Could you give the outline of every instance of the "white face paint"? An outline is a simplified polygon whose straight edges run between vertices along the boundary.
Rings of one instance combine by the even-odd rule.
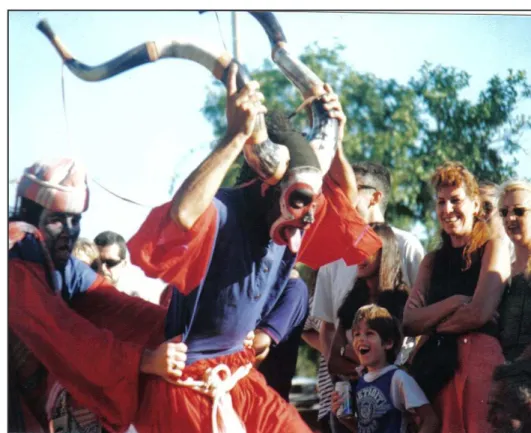
[[[303,230],[306,230],[314,221],[317,208],[316,200],[321,191],[322,183],[322,176],[321,171],[313,167],[299,167],[289,171],[286,177],[281,184],[280,210],[281,214],[273,224],[270,231],[270,235],[274,242],[280,245],[287,245],[290,250],[294,253],[298,253],[302,240]]]

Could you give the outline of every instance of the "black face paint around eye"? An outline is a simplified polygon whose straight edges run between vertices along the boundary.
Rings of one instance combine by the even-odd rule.
[[[49,251],[55,266],[59,269],[63,268],[66,264],[72,252],[73,247],[80,233],[80,215],[63,213],[45,213],[41,218],[40,227],[45,239],[46,245]]]

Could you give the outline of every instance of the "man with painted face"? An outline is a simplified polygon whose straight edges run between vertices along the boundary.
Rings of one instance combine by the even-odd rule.
[[[262,376],[251,366],[255,352],[242,346],[245,338],[271,310],[282,294],[296,259],[314,267],[342,257],[348,263],[357,263],[381,248],[379,239],[358,216],[351,203],[356,190],[354,176],[340,146],[325,180],[309,177],[302,184],[320,193],[314,197],[304,191],[297,196],[290,196],[290,209],[278,209],[278,191],[256,177],[240,188],[220,189],[221,181],[245,145],[258,145],[250,138],[258,115],[266,111],[256,82],[250,82],[239,92],[236,88],[236,68],[231,68],[227,89],[227,133],[216,148],[185,181],[171,202],[154,209],[128,245],[132,262],[142,268],[148,276],[162,279],[173,286],[173,296],[167,313],[165,331],[166,339],[184,339],[188,348],[184,371],[176,359],[161,357],[167,347],[161,344],[160,322],[152,317],[153,326],[145,331],[146,323],[134,317],[131,306],[117,308],[122,315],[119,321],[107,308],[105,293],[98,291],[89,305],[107,309],[89,318],[91,322],[112,332],[107,338],[116,337],[115,346],[122,347],[127,342],[155,347],[155,351],[138,356],[132,348],[111,373],[119,372],[121,390],[116,390],[117,380],[108,370],[108,357],[92,359],[92,369],[97,368],[99,374],[88,373],[78,354],[62,353],[63,359],[54,358],[47,347],[57,348],[53,341],[39,339],[18,320],[16,331],[48,368],[53,368],[74,398],[84,398],[90,408],[115,430],[132,421],[139,432],[241,432],[304,432],[309,430],[295,410],[268,388]],[[336,96],[325,86],[324,108],[343,125],[344,116]],[[55,311],[74,323],[81,338],[85,338],[85,327],[97,333],[74,314],[54,303]],[[24,315],[24,303],[10,289],[10,309]],[[76,304],[77,311],[84,316],[88,314],[85,302]],[[121,366],[123,362],[137,366],[136,375]],[[93,382],[109,394],[103,398],[95,391]],[[138,364],[140,371],[162,376],[166,382],[154,376],[138,376]],[[286,179],[287,185],[297,187],[291,179]],[[285,138],[293,137],[293,131],[286,131]],[[297,143],[291,156],[296,160]],[[68,332],[63,332],[65,340],[71,337]],[[43,317],[50,312],[38,310]],[[320,171],[316,166],[307,171]],[[107,391],[107,383],[115,386]]]
[[[284,201],[278,189],[263,182],[246,167],[237,188],[220,188],[221,183],[231,165],[246,145],[258,145],[249,142],[257,116],[265,111],[257,83],[248,84],[241,92],[236,92],[235,73],[233,69],[227,92],[227,135],[204,162],[186,179],[171,202],[154,209],[138,232],[128,243],[132,262],[143,269],[149,277],[162,279],[173,285],[173,296],[168,311],[166,326],[166,338],[182,335],[188,347],[186,367],[182,376],[190,381],[204,381],[204,373],[226,365],[234,377],[242,377],[231,393],[234,407],[249,431],[306,431],[302,426],[289,421],[293,410],[283,406],[265,388],[263,379],[257,380],[254,370],[247,370],[253,359],[252,353],[243,350],[242,343],[245,337],[273,307],[282,294],[296,259],[315,268],[340,257],[351,263],[359,261],[369,250],[376,251],[381,242],[359,217],[353,207],[350,195],[356,191],[354,174],[340,147],[325,178],[284,178],[283,195],[303,184],[302,192]],[[312,167],[307,172],[318,172],[318,160],[306,156],[305,149],[311,149],[307,140],[278,115],[272,115],[266,122],[270,139],[289,148],[294,167]],[[327,85],[323,99],[329,115],[338,119],[342,130],[345,119],[337,97]],[[184,383],[182,393],[189,408],[204,405],[209,398]],[[196,413],[188,412],[179,415],[183,431],[201,431],[201,421]],[[316,180],[323,183],[322,192],[312,201],[306,193],[310,188],[319,189]],[[244,410],[246,396],[253,395],[263,400],[259,405],[248,401]]]
[[[164,364],[156,362],[169,354],[177,365],[184,366],[185,345],[177,343],[163,343],[164,309],[152,304],[120,293],[85,263],[73,256],[72,251],[80,232],[81,215],[88,207],[89,197],[84,168],[71,159],[64,158],[59,160],[38,162],[26,169],[18,184],[16,206],[9,223],[9,403],[9,431],[24,432],[48,431],[48,421],[58,431],[60,426],[64,431],[93,432],[101,431],[98,419],[84,408],[92,401],[86,397],[98,389],[98,397],[107,402],[107,413],[114,415],[118,412],[112,401],[119,401],[124,391],[124,378],[130,375],[138,376],[139,372],[163,375]],[[74,383],[82,389],[81,398],[73,400],[57,382],[57,377],[66,387]],[[98,327],[70,311],[69,306],[90,320]],[[73,370],[63,366],[63,358],[75,365]],[[141,325],[136,329],[132,327],[136,319]],[[83,372],[83,380],[79,380],[78,369]],[[114,334],[99,328],[111,328]],[[115,338],[130,341],[125,344]],[[136,410],[134,406],[124,410]],[[65,378],[61,375],[70,370]],[[92,363],[97,358],[101,363]]]

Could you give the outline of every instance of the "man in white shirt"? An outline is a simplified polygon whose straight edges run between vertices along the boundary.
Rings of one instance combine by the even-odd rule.
[[[320,268],[318,273],[314,300],[311,311],[311,316],[320,319],[322,323],[319,335],[323,353],[330,353],[330,348],[337,324],[337,312],[348,292],[353,288],[357,275],[357,266],[347,266],[343,260],[338,260]],[[352,165],[355,173],[358,191],[356,208],[361,217],[368,223],[385,222],[385,214],[391,189],[390,174],[389,170],[380,164],[369,162],[361,162]],[[401,255],[403,278],[404,282],[411,288],[415,280],[420,263],[425,253],[421,243],[414,235],[406,231],[392,227],[397,239]],[[337,421],[332,420],[332,428],[335,433],[342,429]]]

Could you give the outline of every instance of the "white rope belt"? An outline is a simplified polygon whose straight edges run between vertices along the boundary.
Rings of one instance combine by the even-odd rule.
[[[229,393],[235,386],[239,380],[246,376],[252,368],[250,363],[239,367],[232,375],[228,366],[224,364],[220,364],[213,368],[210,368],[205,371],[205,380],[195,380],[191,378],[184,380],[178,380],[177,385],[193,389],[203,394],[210,396],[213,400],[212,415],[212,429],[213,433],[246,433],[245,426],[233,408],[231,397]],[[220,373],[225,373],[225,380],[221,377]]]

